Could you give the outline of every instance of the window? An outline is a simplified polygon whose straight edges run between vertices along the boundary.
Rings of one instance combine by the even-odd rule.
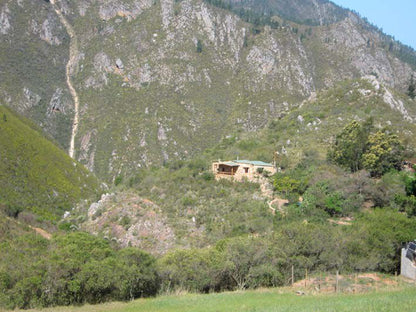
[[[244,167],[245,174],[246,173],[248,173],[249,169],[248,167]]]

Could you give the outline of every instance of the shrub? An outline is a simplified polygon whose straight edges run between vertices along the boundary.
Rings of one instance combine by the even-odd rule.
[[[225,262],[222,254],[214,249],[207,248],[205,249],[177,250],[167,254],[157,262],[164,285],[164,290],[168,287],[186,289],[192,291],[207,292],[215,290],[218,291],[222,289],[226,289],[228,285],[224,284],[223,275],[223,271],[227,264]]]

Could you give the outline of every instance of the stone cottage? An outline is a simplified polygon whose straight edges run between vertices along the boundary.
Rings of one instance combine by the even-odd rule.
[[[235,180],[236,181],[241,181],[245,180],[254,182],[265,173],[271,175],[277,172],[276,167],[272,164],[260,161],[242,160],[235,160],[231,161],[217,161],[212,163],[212,170],[214,174],[216,179],[222,179],[222,178]]]

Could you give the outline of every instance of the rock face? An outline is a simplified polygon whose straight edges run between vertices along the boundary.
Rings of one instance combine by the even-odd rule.
[[[9,20],[9,16],[10,12],[7,5],[5,5],[2,9],[0,15],[0,34],[5,35],[8,33],[11,28],[11,25]]]
[[[299,105],[321,89],[333,86],[337,81],[375,74],[382,85],[404,91],[413,70],[410,65],[396,57],[401,46],[375,30],[354,14],[325,0],[263,1],[263,5],[278,23],[279,27],[264,26],[259,32],[231,11],[218,8],[200,0],[162,0],[158,2],[147,0],[94,0],[80,1],[56,0],[57,5],[74,28],[78,41],[79,58],[71,72],[73,84],[80,98],[80,121],[75,143],[77,158],[100,176],[110,180],[119,174],[174,158],[182,158],[214,144],[221,138],[238,131],[255,131]],[[68,145],[73,111],[68,89],[65,83],[65,66],[68,56],[69,43],[68,36],[48,2],[33,1],[20,2],[9,0],[0,9],[0,44],[7,46],[8,63],[15,64],[22,54],[40,63],[38,67],[32,68],[36,62],[25,65],[24,69],[40,76],[27,77],[22,73],[14,74],[12,65],[6,66],[7,82],[0,87],[0,96],[2,100],[35,120],[64,146]],[[23,45],[11,46],[10,41],[19,34],[37,42],[34,51],[46,51],[44,56],[26,51]],[[413,120],[405,104],[397,102],[394,98],[388,100],[401,110],[406,119]],[[260,10],[258,2],[246,0],[235,4]],[[27,27],[17,23],[17,16],[31,27],[27,35]],[[26,97],[25,89],[30,90],[32,96]],[[6,59],[6,54],[1,54],[2,61]]]
[[[69,143],[70,127],[73,111],[71,107],[71,97],[65,81],[65,65],[67,61],[69,48],[67,35],[60,22],[58,17],[48,1],[25,1],[5,0],[0,3],[0,56],[1,69],[0,74],[0,104],[7,104],[20,113],[33,120],[52,136],[65,148]]]
[[[92,233],[98,234],[111,240],[115,240],[123,247],[131,246],[138,247],[155,255],[159,255],[163,254],[174,246],[175,242],[175,235],[168,223],[166,218],[162,213],[160,208],[149,200],[143,199],[134,194],[122,193],[118,194],[106,194],[96,203],[91,204],[87,212],[88,220],[82,224],[82,227]]]
[[[226,0],[225,2],[233,4],[236,10],[249,7],[257,13],[264,14],[277,15],[285,19],[295,22],[311,25],[322,25],[336,23],[346,17],[348,11],[327,0],[265,0],[261,1],[253,0]]]

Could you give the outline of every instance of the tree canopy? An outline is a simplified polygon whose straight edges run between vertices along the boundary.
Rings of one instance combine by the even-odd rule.
[[[369,119],[361,124],[354,120],[345,126],[343,130],[336,137],[336,141],[330,149],[328,153],[328,159],[332,162],[353,172],[365,169],[369,171],[372,176],[380,176],[391,169],[400,169],[404,150],[403,146],[397,136],[387,129],[382,129],[374,132],[373,119]]]

